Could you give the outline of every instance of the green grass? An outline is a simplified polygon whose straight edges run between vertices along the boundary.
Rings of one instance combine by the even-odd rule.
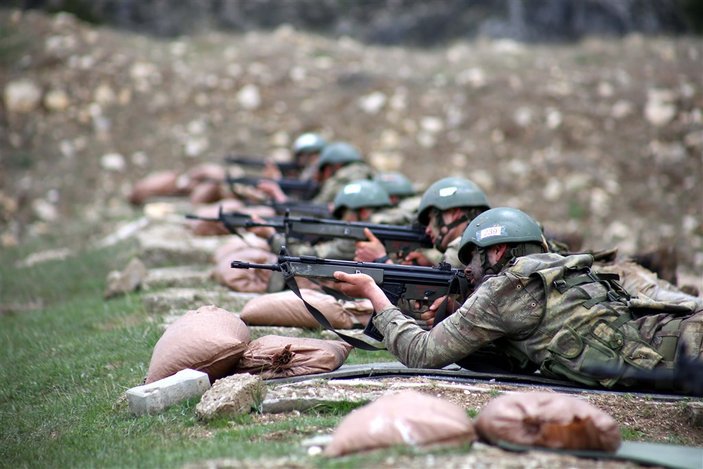
[[[16,262],[32,252],[52,247],[39,243],[0,252],[0,419],[0,459],[5,467],[171,467],[213,458],[252,459],[286,457],[308,466],[331,467],[367,467],[383,461],[388,455],[406,454],[407,449],[394,449],[336,460],[308,456],[300,443],[303,439],[322,433],[329,433],[354,406],[341,404],[292,415],[285,420],[263,423],[261,416],[254,414],[233,420],[222,419],[205,424],[196,418],[194,409],[199,399],[193,399],[172,407],[159,415],[136,417],[130,414],[123,392],[140,383],[146,372],[153,348],[162,330],[145,311],[139,293],[105,301],[102,296],[107,271],[124,267],[132,252],[129,245],[121,245],[110,249],[83,251],[64,260],[47,262],[26,268],[16,268]],[[394,359],[389,353],[353,350],[347,363],[361,363]]]

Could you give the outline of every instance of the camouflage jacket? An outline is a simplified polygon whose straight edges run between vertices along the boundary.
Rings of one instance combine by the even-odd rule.
[[[367,164],[361,162],[347,165],[338,170],[334,175],[322,184],[319,191],[311,201],[315,203],[326,204],[334,201],[336,195],[344,186],[350,182],[361,179],[371,179],[374,174],[374,170]]]
[[[403,200],[396,206],[387,209],[381,210],[376,213],[371,217],[370,222],[377,224],[402,225],[411,225],[416,221],[417,215],[417,211],[421,198],[416,196],[412,196]]]
[[[498,275],[488,277],[465,302],[459,310],[428,332],[424,331],[394,307],[389,307],[373,318],[374,324],[384,336],[385,346],[405,364],[412,367],[442,367],[461,359],[489,343],[500,343],[502,347],[523,355],[531,362],[537,364],[545,374],[569,379],[589,385],[613,386],[618,379],[601,379],[592,375],[587,366],[620,367],[624,361],[638,368],[650,369],[660,364],[664,358],[655,348],[658,344],[657,335],[676,317],[663,311],[652,320],[634,319],[627,304],[617,298],[608,299],[609,288],[603,282],[590,280],[589,273],[593,258],[589,255],[562,256],[555,254],[537,254],[517,258]]]
[[[355,253],[355,240],[337,238],[317,243],[313,245],[297,240],[290,240],[286,247],[290,255],[295,256],[300,256],[307,255],[330,259],[353,260]],[[269,241],[269,245],[273,254],[278,254],[285,243],[285,236],[277,232]]]

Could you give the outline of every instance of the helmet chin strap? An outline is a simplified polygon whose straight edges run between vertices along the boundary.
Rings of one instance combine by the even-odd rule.
[[[452,229],[461,224],[470,221],[466,214],[462,215],[462,216],[447,224],[445,224],[441,216],[437,217],[438,222],[439,234],[433,246],[441,252],[443,252],[447,249],[441,247],[445,238]],[[446,227],[446,231],[443,234],[442,229]]]

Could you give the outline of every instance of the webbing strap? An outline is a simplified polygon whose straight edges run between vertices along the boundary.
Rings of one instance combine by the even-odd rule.
[[[375,351],[385,350],[386,349],[376,347],[355,337],[339,332],[330,324],[328,320],[317,308],[310,304],[303,298],[294,276],[290,275],[284,275],[287,287],[292,291],[302,300],[308,311],[317,321],[321,325],[326,329],[333,332],[343,340],[353,346],[364,350]]]

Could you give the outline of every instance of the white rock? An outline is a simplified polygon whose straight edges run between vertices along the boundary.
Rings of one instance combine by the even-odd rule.
[[[563,190],[562,185],[560,181],[556,179],[550,179],[544,187],[542,193],[544,198],[549,201],[555,201],[559,199],[563,194]]]
[[[259,89],[256,85],[251,84],[247,84],[238,91],[237,96],[237,100],[240,105],[245,109],[249,110],[253,110],[259,108],[261,104],[261,98],[260,94]]]
[[[64,90],[56,89],[48,91],[44,97],[44,105],[48,110],[57,112],[66,110],[70,104],[69,98],[67,94]]]
[[[360,97],[358,101],[358,105],[365,113],[370,114],[376,114],[382,109],[386,102],[387,98],[385,94],[379,91],[375,91],[365,96]]]
[[[113,103],[116,99],[116,95],[113,89],[109,85],[105,84],[101,84],[95,89],[94,94],[94,98],[95,102],[101,105],[105,105]]]
[[[184,145],[184,149],[186,156],[191,157],[196,157],[200,156],[203,152],[207,150],[209,146],[209,142],[207,138],[203,137],[198,138],[191,138],[186,141]]]
[[[547,127],[551,129],[556,129],[561,125],[562,121],[562,115],[560,111],[554,108],[548,108],[547,110],[546,123]]]
[[[444,129],[444,122],[440,118],[433,116],[426,116],[421,118],[420,125],[423,130],[432,134],[438,133]]]
[[[674,100],[674,93],[669,90],[661,89],[653,89],[648,91],[648,99],[644,110],[645,117],[649,123],[655,126],[662,126],[667,124],[675,117],[677,109]]]
[[[126,166],[125,158],[121,154],[117,153],[109,153],[101,156],[101,167],[106,170],[116,172],[123,172]]]
[[[35,199],[32,203],[32,209],[35,214],[40,220],[45,221],[56,221],[59,215],[56,207],[48,201],[43,199]]]
[[[457,76],[456,79],[457,84],[462,85],[469,85],[474,88],[480,88],[485,86],[487,80],[484,72],[482,69],[475,67],[461,71]]]
[[[137,151],[132,154],[130,159],[132,163],[136,166],[141,167],[147,167],[145,166],[149,163],[149,159],[145,152],[139,151]]]
[[[533,115],[532,111],[527,107],[523,106],[515,110],[513,115],[513,119],[516,124],[521,127],[527,127],[531,123]]]
[[[32,80],[24,79],[9,82],[5,87],[4,92],[4,98],[5,106],[8,112],[27,113],[36,109],[41,99],[41,90]]]
[[[632,114],[634,106],[629,102],[625,100],[619,100],[612,106],[611,113],[612,117],[616,119],[621,119],[628,116],[628,115]]]

